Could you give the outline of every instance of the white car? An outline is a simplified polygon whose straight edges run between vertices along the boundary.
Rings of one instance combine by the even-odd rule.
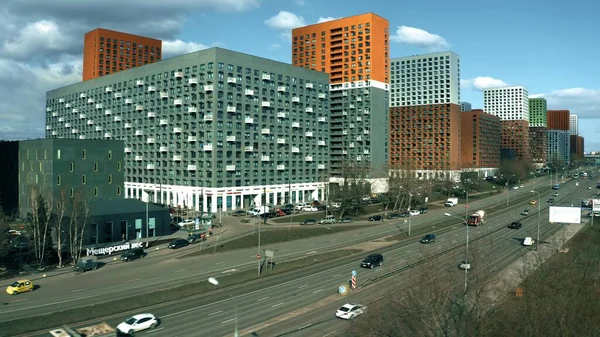
[[[530,237],[526,237],[523,242],[523,245],[526,246],[531,246],[536,242]]]
[[[470,270],[471,268],[471,261],[467,260],[463,260],[459,265],[459,268],[463,270]]]
[[[312,212],[316,212],[319,210],[315,207],[311,206],[306,206],[301,209],[303,211]]]
[[[417,216],[421,214],[419,210],[411,210],[409,211],[410,215],[411,216]]]
[[[560,195],[558,194],[560,193],[557,192],[553,193],[554,198],[555,197],[558,197]]]
[[[178,226],[184,228],[182,227],[194,226],[195,224],[195,220],[193,219],[185,219],[178,223]]]
[[[147,313],[143,314],[139,314],[131,317],[126,320],[118,325],[117,328],[120,332],[125,333],[129,335],[133,335],[133,333],[138,332],[144,330],[151,329],[155,328],[158,324],[158,319],[152,314]]]
[[[294,208],[296,210],[301,210],[305,207],[307,207],[311,206],[305,203],[301,203],[297,204]]]
[[[367,306],[362,305],[358,304],[348,303],[346,304],[345,304],[340,308],[336,311],[336,317],[343,319],[350,320],[359,315],[366,313],[367,309]]]

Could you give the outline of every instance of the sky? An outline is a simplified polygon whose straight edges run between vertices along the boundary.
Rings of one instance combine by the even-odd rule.
[[[81,81],[83,37],[86,32],[99,27],[163,39],[163,58],[216,46],[291,63],[291,28],[368,12],[385,17],[390,23],[391,58],[447,50],[457,53],[461,59],[461,100],[471,102],[474,108],[482,108],[482,89],[506,85],[525,85],[532,97],[546,97],[550,109],[566,109],[579,116],[579,134],[585,137],[585,152],[600,150],[600,68],[597,64],[598,46],[596,33],[600,25],[596,17],[600,4],[587,0],[573,0],[566,3],[555,0],[455,1],[432,0],[424,2],[344,0],[109,0],[2,0],[0,11],[0,139],[23,139],[43,137],[45,124],[45,93],[49,90]]]

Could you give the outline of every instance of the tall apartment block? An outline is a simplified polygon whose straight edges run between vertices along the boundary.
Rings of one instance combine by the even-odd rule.
[[[547,102],[545,98],[529,98],[529,127],[530,149],[531,157],[532,161],[537,168],[545,167],[547,163]]]
[[[500,117],[502,124],[502,136],[501,149],[514,150],[515,155],[515,159],[529,162],[531,159],[529,132],[529,102],[527,89],[523,86],[509,86],[496,88],[484,89],[484,112]]]
[[[46,137],[89,139],[119,139],[125,142],[125,190],[127,198],[142,198],[142,191],[150,191],[154,202],[188,207],[211,212],[245,207],[252,203],[259,204],[264,200],[271,204],[323,199],[323,177],[328,177],[327,166],[329,155],[329,78],[327,74],[220,48],[211,48],[50,91],[47,95]]]
[[[342,177],[344,168],[348,165],[358,165],[370,169],[372,177],[382,175],[387,176],[383,170],[387,162],[387,111],[389,83],[389,24],[387,20],[372,13],[368,13],[293,29],[292,34],[292,61],[293,65],[328,73],[330,77],[330,109],[331,119],[329,123],[331,129],[330,150],[330,172],[332,177]]]
[[[582,136],[574,135],[570,135],[570,147],[571,159],[582,159],[584,156],[584,139]]]
[[[436,53],[391,59],[390,114],[390,157],[389,161],[391,169],[416,170],[417,176],[428,178],[460,169],[461,165],[460,136],[461,132],[460,99],[460,63],[459,56],[451,52]]]
[[[548,129],[547,136],[548,141],[547,142],[548,164],[552,167],[561,167],[570,164],[570,136],[568,130],[562,130]]]
[[[569,132],[570,130],[570,135],[578,135],[578,115],[572,114],[570,114],[570,127]]]
[[[465,169],[498,168],[500,164],[501,125],[501,121],[499,117],[486,113],[480,109],[476,109],[471,111],[461,112],[461,167]]]
[[[529,98],[529,127],[547,127],[547,102],[545,98]]]
[[[461,112],[465,112],[473,110],[472,109],[472,105],[470,104],[472,103],[466,102],[461,101],[460,104]]]
[[[160,40],[136,35],[99,28],[85,34],[84,39],[83,64],[83,81],[85,81],[132,68],[160,61],[162,56],[162,41]]]
[[[570,131],[570,110],[548,110],[547,125],[548,130],[557,130]]]

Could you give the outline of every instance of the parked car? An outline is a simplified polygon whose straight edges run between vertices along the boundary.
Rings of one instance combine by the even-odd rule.
[[[383,220],[383,216],[379,215],[374,215],[376,216],[372,216],[368,218],[368,221],[381,221]]]
[[[409,212],[410,216],[417,216],[421,214],[419,210],[410,210]]]
[[[436,236],[435,234],[426,234],[420,241],[420,243],[428,244],[431,243],[435,242]]]
[[[388,214],[386,218],[389,219],[395,219],[400,218],[402,217],[400,213],[392,213]]]
[[[372,254],[368,256],[361,262],[361,267],[365,268],[369,268],[371,269],[377,266],[381,266],[383,263],[384,259],[382,254]]]
[[[526,246],[532,246],[535,242],[532,237],[526,237],[523,241],[523,245]]]
[[[526,216],[529,214],[529,210],[526,209],[524,210],[520,213],[521,215]]]
[[[302,211],[311,212],[317,212],[318,210],[318,208],[314,206],[306,206],[301,209]]]
[[[234,216],[243,216],[247,215],[247,211],[243,210],[237,210],[233,211],[231,215]]]
[[[338,221],[338,223],[352,223],[353,221],[353,219],[349,217],[343,217],[345,218],[340,218]]]
[[[90,270],[95,270],[99,267],[98,263],[97,258],[96,256],[88,256],[86,257],[80,258],[77,262],[74,267],[74,270],[81,273]]]
[[[121,253],[120,260],[126,262],[127,262],[144,257],[146,254],[143,249],[144,248],[135,248],[127,251],[122,254]]]
[[[6,292],[11,295],[16,295],[20,293],[33,291],[34,287],[33,283],[29,280],[23,279],[25,280],[20,280],[12,283],[6,288]]]
[[[331,215],[329,215],[324,218],[320,220],[319,219],[319,224],[334,224],[336,223],[336,219],[335,216]]]
[[[293,208],[297,210],[303,210],[301,209],[305,207],[309,207],[311,206],[305,203],[299,203]]]
[[[158,319],[152,314],[147,313],[143,314],[139,314],[129,318],[117,326],[117,330],[130,336],[137,332],[149,329],[154,329],[158,324]]]
[[[336,311],[336,317],[343,319],[350,320],[351,320],[357,316],[366,313],[367,309],[367,306],[359,304],[358,304],[349,303],[345,304]]]
[[[419,212],[422,214],[424,214],[428,212],[428,208],[427,207],[423,207],[419,209]]]
[[[178,226],[182,228],[185,227],[194,226],[195,224],[195,220],[193,219],[184,219],[184,220],[178,223]]]
[[[459,263],[459,269],[466,270],[470,270],[472,266],[471,260],[465,259]]]
[[[522,223],[519,221],[514,221],[507,227],[513,229],[518,229],[522,228]]]
[[[185,239],[175,239],[168,244],[168,248],[172,249],[176,249],[184,247],[189,245],[189,241]]]
[[[301,222],[300,221],[300,225],[313,225],[317,224],[317,220],[310,218],[308,219],[306,219]]]

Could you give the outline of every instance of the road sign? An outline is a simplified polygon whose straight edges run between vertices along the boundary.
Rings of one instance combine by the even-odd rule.
[[[352,270],[351,275],[352,273],[352,276],[356,277],[357,274],[356,270]]]
[[[256,255],[258,260],[260,260],[260,254],[258,254]]]
[[[338,294],[344,296],[348,294],[348,289],[347,285],[343,284],[338,287]]]
[[[351,283],[351,287],[352,289],[356,289],[356,276],[352,276]]]

